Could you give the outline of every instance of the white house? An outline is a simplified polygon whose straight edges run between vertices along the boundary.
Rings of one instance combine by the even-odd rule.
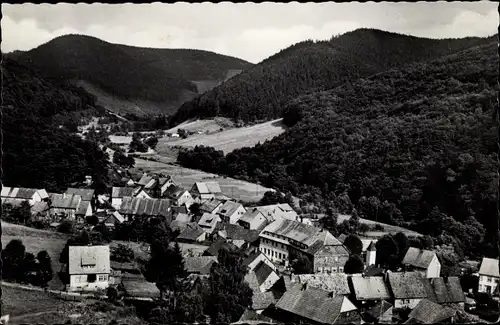
[[[32,207],[35,202],[41,202],[47,200],[49,197],[48,193],[43,189],[19,188],[8,187],[2,186],[1,193],[1,201],[7,203],[12,203],[8,201],[28,201]]]
[[[237,223],[243,227],[247,229],[261,229],[267,225],[269,221],[265,216],[259,209],[255,208],[249,208],[239,219]]]
[[[498,286],[500,278],[499,269],[499,260],[490,258],[483,258],[481,264],[479,271],[479,281],[478,292],[483,292],[487,293],[491,295],[495,292]]]
[[[269,290],[280,278],[274,269],[269,266],[268,264],[261,260],[252,271],[249,271],[245,278],[246,281],[252,284],[254,288],[259,288],[260,292],[265,292]]]
[[[173,205],[177,206],[181,206],[185,205],[187,207],[191,206],[194,201],[193,197],[191,196],[190,192],[179,186],[174,185],[170,185],[166,190],[163,195],[165,197],[171,200]]]
[[[107,288],[109,284],[110,266],[110,253],[109,246],[105,245],[100,246],[69,246],[69,256],[68,271],[70,279],[70,283],[68,287],[68,291],[90,291],[103,290]]]
[[[409,270],[416,271],[420,272],[428,278],[433,278],[440,277],[441,265],[435,252],[427,250],[422,250],[414,247],[410,247],[407,252],[402,262],[403,265]]]
[[[230,201],[226,201],[220,208],[217,213],[221,218],[223,222],[232,224],[236,224],[239,219],[246,211],[242,204]]]
[[[365,261],[365,267],[369,267],[370,266],[375,265],[376,261],[376,246],[374,242],[375,241],[372,241],[366,250]]]

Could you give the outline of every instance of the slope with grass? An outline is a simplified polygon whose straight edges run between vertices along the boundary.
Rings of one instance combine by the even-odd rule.
[[[283,134],[261,145],[236,150],[212,164],[207,164],[205,157],[195,156],[210,153],[199,151],[187,156],[191,162],[205,162],[201,165],[190,167],[233,177],[258,181],[267,186],[290,191],[310,201],[333,204],[348,214],[354,205],[361,216],[389,223],[409,224],[418,231],[435,237],[450,236],[461,241],[462,247],[471,253],[492,254],[495,232],[496,200],[496,191],[498,187],[496,133],[493,116],[497,110],[497,41],[473,48],[433,61],[420,63],[378,74],[330,90],[296,98],[287,106],[290,128]]]
[[[182,105],[171,121],[173,126],[191,118],[202,117],[222,116],[250,121],[265,119],[269,120],[282,117],[285,104],[295,97],[312,92],[330,89],[350,81],[410,63],[434,59],[496,39],[496,37],[434,40],[403,35],[371,29],[360,29],[326,41],[317,42],[307,41],[293,45],[234,77],[210,91]]]
[[[138,115],[152,113],[167,113],[185,101],[192,98],[200,92],[194,81],[206,81],[203,90],[207,90],[224,81],[228,72],[234,69],[248,69],[252,64],[243,60],[206,51],[183,49],[162,49],[142,48],[109,43],[96,38],[82,35],[65,35],[54,39],[32,50],[25,52],[18,51],[9,55],[33,68],[44,76],[55,80],[62,79],[77,82],[97,96],[99,104],[118,113],[133,112]]]
[[[194,134],[185,139],[164,137],[160,139],[156,149],[159,155],[161,155],[173,146],[188,147],[194,147],[198,145],[209,146],[227,153],[239,148],[246,147],[252,147],[259,143],[263,143],[283,133],[285,129],[281,119],[278,119],[250,126],[227,129],[207,134]],[[201,130],[207,129],[200,126]]]

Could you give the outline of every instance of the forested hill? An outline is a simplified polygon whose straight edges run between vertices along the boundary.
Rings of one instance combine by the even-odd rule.
[[[288,101],[300,95],[333,88],[347,82],[410,63],[434,59],[477,45],[484,44],[496,38],[474,38],[435,40],[402,35],[373,29],[360,29],[334,38],[328,41],[317,42],[307,41],[294,45],[276,54],[234,78],[182,105],[172,120],[172,126],[190,118],[197,117],[223,116],[241,119],[247,121],[278,118],[282,116],[283,108]]]
[[[419,63],[379,74],[330,90],[296,98],[287,108],[293,119],[288,121],[292,126],[283,134],[254,148],[242,148],[227,155],[199,148],[180,154],[179,161],[186,166],[259,182],[266,186],[292,192],[310,202],[330,204],[341,212],[349,213],[353,205],[361,216],[378,221],[404,225],[435,237],[448,235],[462,242],[460,246],[469,253],[491,254],[497,214],[496,206],[498,183],[497,166],[496,127],[493,117],[497,102],[497,74],[498,66],[497,41],[427,63]],[[476,219],[483,224],[484,228],[477,223]]]
[[[66,35],[54,39],[32,50],[25,52],[17,52],[10,54],[13,58],[37,71],[46,78],[81,81],[99,96],[107,96],[130,101],[144,101],[156,103],[159,108],[171,109],[176,108],[184,101],[192,98],[199,92],[195,82],[206,82],[212,84],[224,81],[229,70],[242,70],[252,67],[251,63],[235,58],[201,50],[173,49],[162,49],[142,48],[109,43],[93,37],[78,35]]]
[[[68,122],[83,118],[89,114],[100,114],[95,107],[95,98],[84,90],[68,84],[58,86],[38,76],[28,68],[9,58],[3,58],[2,65],[2,141],[2,182],[4,186],[44,188],[48,191],[64,191],[71,183],[84,181],[84,175],[92,175],[98,189],[102,191],[107,180],[107,159],[96,143],[85,141],[70,132],[70,128],[76,126]]]

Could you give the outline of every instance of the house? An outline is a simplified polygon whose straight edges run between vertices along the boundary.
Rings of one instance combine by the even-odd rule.
[[[276,267],[263,253],[257,250],[253,252],[243,260],[242,264],[250,271],[254,271],[257,266],[258,265],[262,262],[267,264],[270,268],[276,271]]]
[[[177,185],[171,177],[172,176],[154,175],[149,175],[145,172],[137,183],[137,185],[141,187],[150,197],[155,198],[163,198],[167,190],[171,186],[175,186]]]
[[[112,190],[111,199],[111,203],[112,207],[118,210],[121,206],[124,197],[130,197],[149,198],[149,195],[140,188],[130,187],[113,187]]]
[[[247,248],[251,246],[255,246],[258,247],[259,237],[260,231],[247,229],[235,224],[227,224],[222,222],[217,224],[216,229],[216,237],[222,237],[224,238],[233,244],[241,248]]]
[[[334,295],[327,291],[307,286],[307,284],[296,284],[290,290],[286,291],[278,301],[275,306],[281,313],[279,321],[284,322],[319,324],[345,324],[350,323],[359,324],[361,320],[361,316],[352,302],[347,297]]]
[[[162,197],[172,200],[172,205],[179,206],[186,206],[188,207],[194,203],[194,200],[190,193],[190,192],[179,186],[173,185],[171,185],[163,192]]]
[[[427,278],[428,283],[429,283],[427,287],[428,295],[427,299],[439,304],[444,305],[458,305],[463,308],[465,304],[465,297],[460,281],[459,277],[441,277],[437,278]]]
[[[92,209],[91,202],[89,201],[84,201],[82,200],[78,206],[77,210],[75,212],[76,219],[83,222],[83,221],[87,219],[85,218],[92,215]]]
[[[177,238],[178,241],[187,243],[202,242],[206,240],[206,232],[196,223],[188,223],[185,228],[179,235]]]
[[[269,290],[280,278],[276,272],[275,269],[266,264],[265,262],[261,261],[253,270],[248,272],[246,276],[247,282],[251,281],[253,280],[247,280],[252,277],[255,277],[256,281],[256,285],[260,291],[260,292],[264,292]]]
[[[81,202],[81,196],[74,194],[61,194],[51,193],[49,197],[50,215],[54,216],[65,215],[67,218],[75,220],[77,211],[79,206]]]
[[[365,268],[367,268],[371,266],[375,266],[376,260],[376,248],[375,241],[370,241],[370,242],[365,251],[364,250],[365,264]]]
[[[80,195],[81,197],[82,202],[89,202],[91,206],[91,213],[96,210],[97,198],[95,192],[95,190],[90,188],[68,188],[65,193],[68,194],[73,194]]]
[[[195,274],[206,275],[210,274],[210,270],[213,264],[217,262],[217,257],[211,256],[198,256],[194,257],[190,256],[185,256],[184,261],[185,269],[188,274]]]
[[[272,261],[279,264],[288,265],[291,253],[294,256],[304,256],[310,259],[314,267],[314,272],[342,272],[349,255],[345,247],[330,233],[323,229],[286,219],[279,219],[266,226],[260,234],[260,244],[259,249]]]
[[[212,234],[215,230],[217,223],[222,222],[221,218],[217,215],[208,213],[204,213],[198,223],[199,226],[208,234]]]
[[[415,308],[422,299],[428,298],[428,282],[421,272],[393,272],[387,273],[387,281],[394,300],[394,309],[410,308],[411,309]]]
[[[258,230],[263,229],[271,220],[267,218],[266,217],[259,209],[255,208],[249,208],[239,219],[237,223],[243,227],[247,229],[251,229]]]
[[[170,209],[171,205],[170,201],[165,199],[153,199],[149,198],[129,197],[124,197],[122,202],[118,210],[121,215],[127,220],[132,220],[137,217],[148,218],[152,217],[164,219],[170,222],[171,217],[171,213]]]
[[[453,323],[453,320],[457,313],[457,310],[449,307],[439,305],[427,299],[422,299],[417,305],[410,313],[408,316],[408,320],[404,324],[432,324]]]
[[[271,222],[280,219],[286,219],[295,221],[299,221],[298,213],[293,209],[289,204],[286,203],[282,204],[277,204],[261,206],[254,207],[263,213],[266,218]]]
[[[88,290],[93,291],[107,288],[109,284],[110,266],[110,253],[109,246],[105,245],[100,246],[69,246],[69,257],[68,270],[70,281],[68,288],[68,291],[83,291]]]
[[[214,198],[223,197],[222,191],[218,182],[196,182],[191,189],[190,192],[194,199],[201,201],[203,201]]]
[[[363,313],[364,318],[365,322],[369,323],[380,324],[392,324],[394,323],[392,319],[393,315],[393,306],[389,301],[383,300],[378,302],[370,308]]]
[[[224,204],[220,201],[214,198],[213,198],[206,200],[200,207],[200,212],[204,213],[217,214],[217,213],[223,205]]]
[[[479,274],[479,279],[478,292],[484,292],[492,296],[498,287],[500,277],[499,270],[499,260],[490,258],[483,258],[478,272]]]
[[[107,227],[111,228],[115,228],[117,226],[115,225],[121,224],[125,221],[124,217],[117,211],[114,211],[114,212],[104,218],[103,217],[103,222]]]
[[[11,203],[15,201],[28,201],[31,206],[36,202],[40,202],[48,200],[49,196],[47,192],[43,189],[19,188],[8,187],[2,186],[1,191],[1,199],[3,204],[4,200],[8,200],[4,203]]]
[[[223,222],[232,224],[236,224],[239,219],[246,211],[242,204],[230,201],[227,201],[218,209],[217,213],[221,218]]]
[[[237,249],[237,247],[231,243],[226,240],[225,238],[221,237],[219,237],[209,246],[207,250],[204,251],[203,255],[206,256],[213,256],[218,257],[219,252],[221,249],[225,249],[231,251],[233,251]]]
[[[355,300],[361,305],[373,305],[382,301],[386,300],[390,300],[392,297],[386,284],[383,277],[376,276],[372,277],[356,276],[352,276],[350,279],[353,291],[353,295]]]
[[[410,247],[407,252],[402,262],[406,269],[410,271],[418,271],[425,275],[428,278],[440,277],[441,265],[435,252],[427,250],[422,250],[414,247]]]
[[[342,273],[335,273],[327,274],[323,273],[321,274],[307,274],[293,275],[291,281],[292,284],[307,284],[308,287],[321,289],[337,296],[348,296],[351,292],[348,283],[348,279],[346,274]]]

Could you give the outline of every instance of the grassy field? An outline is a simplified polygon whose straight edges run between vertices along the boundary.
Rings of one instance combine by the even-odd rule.
[[[189,190],[195,182],[212,181],[218,181],[224,194],[237,200],[252,201],[252,202],[260,200],[263,196],[265,192],[271,189],[259,185],[231,178],[221,177],[221,176],[196,170],[184,168],[179,166],[153,161],[149,161],[136,158],[135,161],[135,169],[143,169],[141,171],[163,173],[172,176],[177,183]]]
[[[194,134],[185,139],[163,137],[159,142],[156,149],[161,156],[169,146],[193,147],[199,145],[210,146],[222,151],[227,154],[235,149],[246,147],[252,147],[260,142],[262,143],[279,135],[285,131],[281,119],[271,121],[247,127],[233,128],[225,130],[221,132],[216,132],[208,134]],[[199,128],[192,127],[193,131],[205,131],[201,121],[197,121],[185,126],[195,125]],[[183,128],[181,124],[178,128]]]
[[[186,121],[180,124],[175,127],[165,131],[165,132],[170,133],[177,133],[179,129],[183,129],[189,132],[199,132],[197,131],[206,132],[212,133],[217,132],[222,128],[226,129],[234,127],[234,123],[230,120],[226,118],[217,117],[209,120],[194,120]]]

